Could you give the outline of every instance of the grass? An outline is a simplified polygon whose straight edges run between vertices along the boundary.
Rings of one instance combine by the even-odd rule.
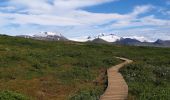
[[[170,58],[170,49],[168,48],[157,48],[141,47],[136,47],[140,49],[141,50],[133,51],[133,53],[129,51],[128,52],[132,54],[128,55],[131,59],[135,60],[136,61],[132,64],[128,65],[122,69],[121,68],[121,72],[125,78],[129,86],[129,100],[169,100],[170,96]]]
[[[125,57],[134,60],[134,63],[130,64],[120,70],[129,86],[129,93],[128,100],[168,100],[170,92],[170,48],[141,47],[126,46],[85,43],[63,42],[54,42],[40,41],[29,39],[16,38],[7,36],[0,36],[0,91],[12,91],[15,93],[26,96],[34,100],[64,100],[68,99],[75,100],[92,100],[99,99],[99,96],[103,93],[105,89],[107,84],[106,69],[113,65],[122,62],[114,57],[115,56]]]
[[[108,55],[110,51],[105,51],[104,45],[86,44],[81,45],[69,42],[51,42],[39,41],[28,39],[17,38],[5,36],[0,36],[0,82],[1,80],[0,87],[0,91],[6,91],[8,90],[23,94],[36,100],[37,99],[51,100],[55,99],[60,100],[79,98],[80,99],[88,96],[98,99],[103,92],[106,86],[105,82],[106,70],[109,66],[116,64],[120,62],[119,60],[114,58],[113,55]]]
[[[23,95],[10,91],[3,91],[1,92],[0,93],[0,100],[29,100],[29,98]]]

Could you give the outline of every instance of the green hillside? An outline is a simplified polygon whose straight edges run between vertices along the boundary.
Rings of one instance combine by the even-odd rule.
[[[99,97],[104,91],[107,85],[106,69],[113,65],[120,63],[121,61],[115,58],[115,56],[127,57],[128,58],[134,60],[134,63],[125,67],[121,71],[125,78],[129,86],[129,100],[167,100],[170,98],[169,94],[170,94],[170,48],[162,48],[142,47],[124,46],[101,44],[86,43],[64,42],[56,42],[40,41],[29,39],[18,38],[6,36],[0,36],[0,100],[9,100],[10,97],[13,100],[64,100],[70,99],[73,100],[94,100],[99,98]]]

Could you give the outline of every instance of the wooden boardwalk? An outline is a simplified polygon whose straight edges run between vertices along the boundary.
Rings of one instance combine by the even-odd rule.
[[[123,77],[119,72],[119,69],[123,67],[125,65],[133,62],[134,61],[124,58],[116,57],[124,61],[123,63],[117,65],[112,67],[107,70],[108,78],[108,86],[105,92],[100,98],[100,100],[126,100],[128,95],[128,86],[125,81]]]

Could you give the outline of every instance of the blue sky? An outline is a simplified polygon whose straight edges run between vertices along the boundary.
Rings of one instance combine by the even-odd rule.
[[[154,40],[159,38],[165,40],[170,39],[170,0],[0,0],[0,33],[3,34],[14,35],[27,34],[32,35],[41,31],[47,31],[58,32],[63,34],[67,37],[77,37],[91,35],[95,35],[101,33],[109,33],[107,34],[113,33],[119,36],[143,36],[151,40]]]

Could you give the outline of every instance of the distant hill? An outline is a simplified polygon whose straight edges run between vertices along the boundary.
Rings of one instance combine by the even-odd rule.
[[[142,42],[138,40],[134,39],[126,38],[121,38],[121,39],[115,42],[114,44],[126,45],[139,46],[146,46],[159,47],[170,47],[170,40],[162,40],[158,39],[157,41],[153,42]]]
[[[115,43],[117,44],[128,45],[136,45],[142,43],[138,40],[129,38],[121,38],[121,39],[116,41]]]
[[[170,40],[161,40],[159,39],[152,44],[157,45],[159,45],[167,47],[170,47]]]

